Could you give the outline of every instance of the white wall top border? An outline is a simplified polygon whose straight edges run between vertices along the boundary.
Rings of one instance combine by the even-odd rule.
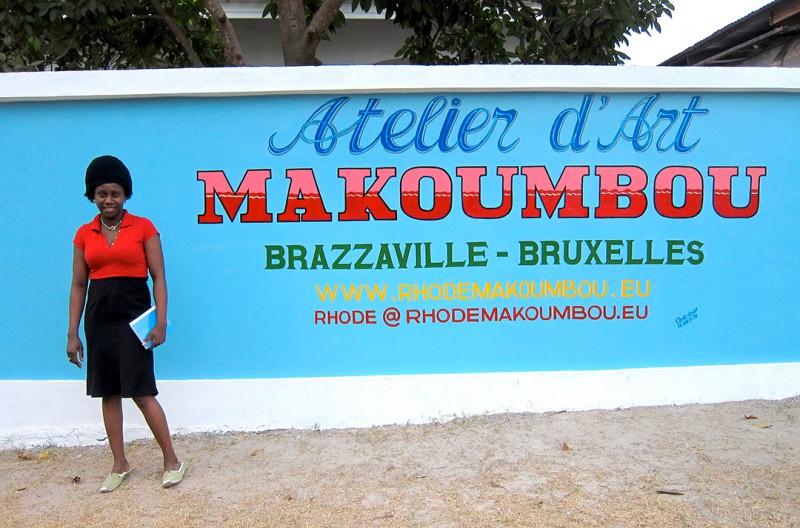
[[[355,66],[210,68],[108,71],[0,73],[0,102],[171,97],[210,97],[331,93],[442,92],[649,92],[708,91],[747,92],[800,92],[800,68],[698,68],[686,67],[478,65],[460,66],[359,65]]]

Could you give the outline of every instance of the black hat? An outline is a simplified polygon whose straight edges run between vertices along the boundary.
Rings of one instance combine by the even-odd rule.
[[[91,201],[93,200],[96,187],[103,184],[110,183],[116,183],[123,187],[127,199],[132,195],[132,180],[129,171],[122,161],[115,157],[109,155],[105,155],[95,158],[87,167],[85,180],[86,186],[85,196]]]

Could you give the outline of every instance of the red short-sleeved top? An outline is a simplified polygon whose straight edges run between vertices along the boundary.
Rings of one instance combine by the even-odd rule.
[[[119,233],[113,244],[109,246],[104,235],[101,231],[100,218],[99,214],[90,222],[81,226],[77,231],[73,242],[76,247],[84,252],[84,257],[89,269],[89,279],[121,277],[148,278],[148,270],[144,248],[145,242],[159,233],[152,222],[146,218],[133,215],[126,211],[119,229]]]

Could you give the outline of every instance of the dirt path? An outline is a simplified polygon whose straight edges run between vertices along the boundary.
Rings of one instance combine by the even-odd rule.
[[[129,443],[129,458],[135,467],[132,477],[114,494],[96,492],[111,464],[107,447],[17,449],[0,450],[0,525],[9,526],[105,527],[110,526],[273,526],[570,527],[800,527],[800,398],[782,400],[547,414],[507,414],[463,418],[444,423],[326,431],[298,430],[176,437],[176,447],[191,467],[184,483],[170,490],[161,490],[159,450],[152,440]]]

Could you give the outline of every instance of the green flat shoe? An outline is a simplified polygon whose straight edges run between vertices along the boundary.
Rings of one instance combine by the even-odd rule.
[[[163,488],[169,488],[174,486],[178,484],[183,480],[186,468],[186,464],[182,462],[179,468],[176,470],[165,471],[163,477],[162,484]]]
[[[100,493],[107,493],[116,490],[131,473],[132,470],[129,470],[122,473],[111,473],[107,476],[102,485],[100,489]]]

